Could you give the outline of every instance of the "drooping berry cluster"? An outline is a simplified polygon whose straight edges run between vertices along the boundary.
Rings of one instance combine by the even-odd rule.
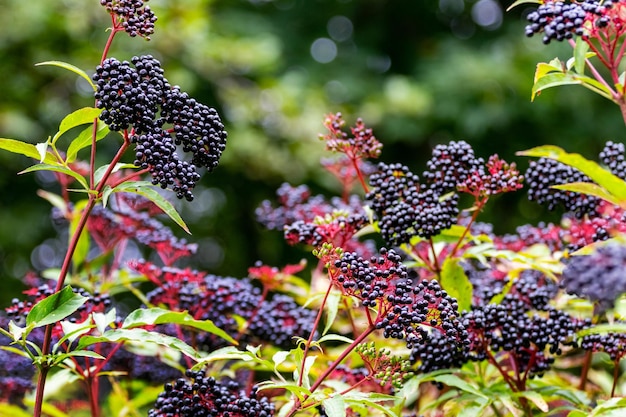
[[[525,29],[526,35],[530,37],[543,32],[544,35],[542,39],[544,44],[549,44],[552,40],[561,41],[572,38],[575,36],[585,36],[587,29],[586,24],[596,28],[602,28],[607,26],[610,22],[610,17],[606,12],[614,6],[612,1],[587,0],[577,1],[557,1],[549,0],[544,2],[534,11],[527,15],[528,24]]]
[[[154,32],[154,23],[158,20],[156,16],[149,6],[145,4],[149,0],[100,0],[100,4],[106,8],[107,12],[111,14],[114,20],[114,24],[118,27],[123,28],[131,37],[140,36],[150,41],[150,37]]]
[[[264,397],[258,398],[255,391],[248,395],[240,388],[239,384],[233,381],[223,383],[211,377],[206,377],[203,371],[194,371],[188,370],[185,378],[179,378],[173,383],[165,384],[163,392],[159,394],[154,406],[148,413],[148,417],[270,417],[274,415],[274,406]]]
[[[610,332],[603,334],[588,334],[583,336],[580,341],[580,347],[585,350],[593,352],[603,352],[609,355],[610,359],[617,364],[626,354],[626,334],[619,332]],[[618,322],[618,324],[624,324],[623,320]]]
[[[601,310],[612,308],[615,301],[621,294],[626,293],[626,276],[624,272],[626,267],[626,246],[619,243],[610,243],[598,248],[588,255],[573,256],[567,259],[565,269],[563,270],[561,283],[566,291],[571,294],[586,298],[596,303]]]
[[[531,161],[525,175],[527,185],[529,186],[528,195],[529,199],[538,203],[546,205],[549,210],[554,210],[558,205],[563,205],[567,211],[574,213],[579,218],[586,214],[594,213],[599,202],[598,198],[588,195],[575,192],[551,188],[552,186],[576,182],[591,182],[590,178],[577,169],[554,160],[542,157],[536,161]]]
[[[444,196],[438,193],[442,188],[436,187],[421,189],[418,176],[414,174],[405,166],[398,164],[391,164],[379,163],[378,171],[370,176],[370,182],[373,187],[366,197],[378,219],[382,236],[388,244],[394,246],[409,242],[413,236],[428,238],[438,234],[456,222],[456,218],[459,214],[457,193]]]
[[[100,118],[111,130],[120,131],[132,128],[129,138],[135,145],[136,165],[151,172],[153,185],[160,185],[163,189],[171,187],[179,198],[193,199],[192,190],[200,179],[195,167],[203,167],[210,171],[216,167],[226,144],[227,134],[216,110],[199,103],[176,86],[172,87],[164,76],[160,63],[150,55],[132,58],[132,64],[126,61],[121,62],[114,58],[109,58],[96,68],[93,78],[97,87],[95,95],[97,108],[103,109]],[[177,152],[177,146],[182,146],[183,153],[191,153],[191,161],[181,160]]]

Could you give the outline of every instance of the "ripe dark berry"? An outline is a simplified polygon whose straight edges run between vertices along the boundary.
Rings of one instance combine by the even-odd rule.
[[[435,191],[438,195],[457,190],[457,186],[465,182],[473,173],[480,172],[485,162],[480,158],[475,157],[472,147],[466,141],[451,141],[450,143],[437,145],[433,150],[431,159],[427,163],[427,170],[423,172],[422,177],[425,183],[426,187]]]
[[[531,161],[525,175],[525,180],[529,187],[528,194],[529,200],[542,204],[547,205],[549,210],[553,210],[559,205],[563,205],[567,211],[574,213],[579,218],[586,214],[594,214],[599,203],[598,198],[588,195],[551,188],[551,186],[575,182],[591,182],[590,178],[585,175],[580,171],[574,168],[554,160],[546,158],[541,158],[536,161]]]

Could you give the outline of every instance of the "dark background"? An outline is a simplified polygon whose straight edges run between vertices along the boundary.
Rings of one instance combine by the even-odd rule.
[[[204,176],[193,203],[181,205],[182,214],[194,234],[188,239],[200,243],[200,252],[189,262],[196,268],[219,274],[242,276],[257,259],[278,266],[297,261],[308,254],[283,242],[281,233],[265,231],[254,219],[254,210],[263,199],[272,199],[281,182],[306,183],[316,192],[332,195],[340,189],[318,163],[324,152],[318,137],[325,114],[341,111],[350,125],[360,116],[384,144],[382,161],[404,163],[420,174],[434,144],[463,139],[473,145],[477,155],[486,157],[494,153],[524,169],[529,161],[514,152],[543,144],[554,144],[595,159],[606,140],[622,141],[624,125],[617,106],[577,86],[544,91],[534,103],[529,102],[535,63],[572,55],[568,44],[543,45],[540,39],[524,37],[526,5],[505,12],[511,2],[456,0],[247,0],[153,0],[149,3],[159,18],[151,41],[118,35],[109,54],[121,60],[149,52],[161,60],[167,78],[200,101],[218,109],[229,132],[229,142],[220,165],[214,173]],[[99,62],[110,19],[97,0],[0,0],[0,136],[38,143],[56,132],[59,121],[69,112],[94,103],[90,91],[73,74],[54,67],[33,67],[36,62],[55,60],[67,61],[91,73]],[[28,271],[59,265],[64,246],[51,224],[49,204],[36,195],[37,188],[56,190],[43,175],[15,174],[32,163],[27,158],[0,151],[0,288],[0,305],[4,305],[21,290],[19,280]],[[493,223],[497,233],[512,232],[518,225],[559,218],[530,203],[523,192],[494,199],[480,219]],[[103,161],[111,157],[120,139],[112,134],[99,149]]]

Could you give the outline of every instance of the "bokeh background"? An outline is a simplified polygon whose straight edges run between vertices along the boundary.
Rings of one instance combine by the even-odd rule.
[[[159,18],[151,41],[118,35],[110,54],[121,60],[140,54],[152,54],[162,62],[167,78],[202,102],[218,109],[229,132],[229,141],[221,163],[214,173],[204,176],[193,203],[181,205],[181,212],[194,234],[189,239],[200,244],[199,253],[189,261],[194,267],[222,275],[245,276],[248,267],[258,260],[279,266],[307,257],[303,249],[286,247],[280,232],[265,231],[254,219],[254,210],[263,199],[272,199],[280,183],[307,184],[317,193],[333,195],[340,187],[318,164],[325,152],[318,138],[325,114],[341,111],[349,125],[360,116],[384,144],[382,161],[401,162],[420,174],[434,144],[463,139],[473,145],[477,155],[486,157],[494,153],[524,169],[529,162],[514,152],[550,142],[594,159],[606,140],[624,140],[624,125],[617,106],[578,87],[566,87],[545,91],[533,104],[529,101],[535,64],[558,56],[565,60],[572,53],[568,44],[543,45],[540,39],[524,37],[524,16],[533,6],[523,5],[506,12],[512,1],[480,0],[151,0],[149,4]],[[60,120],[69,112],[93,103],[90,89],[73,74],[54,67],[34,67],[35,63],[51,60],[67,61],[91,74],[100,59],[110,19],[97,0],[0,0],[0,136],[38,143],[55,133]],[[45,175],[15,174],[32,163],[27,158],[0,151],[0,306],[21,292],[20,279],[26,272],[60,265],[64,243],[51,223],[49,204],[36,195],[38,188],[56,190]],[[519,225],[559,218],[526,200],[525,193],[495,198],[480,219],[493,223],[497,233],[511,232]],[[103,158],[116,148],[118,137],[110,136],[99,149]]]

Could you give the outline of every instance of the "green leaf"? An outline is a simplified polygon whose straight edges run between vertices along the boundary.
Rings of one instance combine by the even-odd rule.
[[[346,407],[345,402],[341,395],[338,394],[333,396],[322,401],[322,406],[323,404],[325,414],[329,417],[346,417]]]
[[[67,286],[62,290],[47,297],[42,300],[35,305],[28,314],[26,320],[27,325],[35,327],[39,327],[58,322],[67,317],[76,311],[87,301],[87,297],[74,293],[71,287]]]
[[[262,381],[256,385],[259,391],[266,389],[284,389],[290,392],[296,396],[302,401],[305,396],[310,396],[311,394],[310,390],[292,383],[279,383],[272,381]]]
[[[238,344],[235,340],[223,330],[218,327],[210,320],[196,320],[186,312],[173,312],[165,309],[157,308],[151,308],[147,309],[141,308],[130,313],[126,318],[122,326],[123,329],[129,329],[148,325],[167,324],[177,324],[198,329],[210,333],[214,334],[234,344]]]
[[[32,417],[32,412],[28,412],[28,411],[19,406],[6,403],[2,402],[0,405],[0,417]]]
[[[79,340],[78,349],[82,349],[97,343],[108,342],[116,343],[129,341],[139,343],[154,343],[158,345],[165,346],[175,350],[195,360],[198,360],[198,353],[192,347],[175,337],[156,332],[138,328],[131,329],[116,329],[108,330],[100,336],[84,336]]]
[[[577,332],[577,336],[581,337],[593,334],[621,333],[626,333],[626,323],[606,323],[602,324],[598,324],[586,329]]]
[[[527,399],[534,403],[537,408],[545,413],[549,410],[549,406],[545,399],[544,399],[540,393],[533,391],[526,391],[520,392],[515,394],[519,396]]]
[[[58,165],[53,165],[44,163],[42,164],[34,165],[18,173],[21,174],[37,171],[52,171],[61,173],[72,177],[78,181],[82,185],[85,190],[90,189],[85,178],[76,172],[66,167]]]
[[[469,311],[471,307],[473,292],[473,287],[463,269],[459,264],[459,258],[446,258],[443,264],[441,274],[441,286],[451,296],[457,300],[459,307],[459,311]]]
[[[616,199],[626,202],[626,183],[621,179],[607,170],[603,168],[595,162],[586,159],[579,154],[566,152],[562,149],[556,146],[550,145],[545,145],[530,149],[525,151],[517,152],[517,155],[536,157],[544,157],[555,160],[562,163],[575,168],[581,171],[597,184],[603,188]]]
[[[595,196],[606,201],[611,203],[615,205],[620,205],[620,200],[616,198],[611,194],[609,193],[603,188],[594,183],[582,182],[578,182],[574,183],[562,184],[552,186],[551,188],[575,192],[583,194]]]
[[[589,46],[581,37],[577,37],[575,46],[574,51],[574,67],[575,71],[579,74],[584,74],[585,67],[586,63],[586,57]]]
[[[332,290],[329,294],[326,301],[325,305],[326,315],[326,323],[322,334],[325,335],[330,329],[336,317],[341,299],[342,296],[340,291]]]
[[[479,399],[481,400],[474,401],[463,408],[459,413],[457,417],[480,417],[485,415],[485,409],[491,405],[491,400],[487,400]]]
[[[155,190],[153,186],[150,182],[140,181],[142,182],[126,182],[114,188],[113,192],[128,192],[141,195],[147,198],[157,205],[162,210],[185,231],[190,234],[191,234],[187,226],[171,203]]]
[[[58,364],[69,358],[74,357],[85,357],[102,360],[106,359],[105,357],[93,351],[85,350],[75,350],[67,353],[58,355],[54,357],[54,364]]]
[[[83,227],[80,231],[80,235],[78,238],[77,244],[72,258],[72,262],[75,269],[84,262],[88,254],[90,245],[89,233],[86,227]],[[81,200],[75,204],[71,221],[69,233],[70,239],[74,236],[77,231],[82,215],[83,210],[85,209],[88,203],[88,200]]]
[[[69,114],[60,122],[59,130],[52,139],[52,144],[55,144],[58,139],[65,133],[75,127],[87,124],[93,124],[94,122],[99,116],[102,110],[91,107],[84,107]],[[93,132],[93,126],[90,131]]]
[[[551,72],[551,73],[544,75],[537,79],[532,88],[531,93],[531,101],[533,101],[540,92],[546,89],[559,86],[565,85],[569,85],[582,84],[582,81],[575,79],[572,75],[562,72]]]
[[[41,156],[39,151],[35,145],[28,143],[12,139],[4,138],[0,138],[0,149],[2,149],[14,153],[24,155],[40,162]],[[50,165],[59,165],[59,163],[52,153],[46,151],[45,157],[43,162]]]
[[[442,375],[438,375],[432,378],[433,381],[439,382],[451,387],[455,387],[459,389],[464,392],[470,393],[476,396],[481,398],[488,399],[488,397],[473,386],[468,383],[457,376],[452,374],[446,374]]]
[[[71,163],[75,161],[78,153],[81,149],[91,146],[92,142],[93,131],[93,127],[88,127],[81,132],[69,145],[66,154],[66,163]],[[96,135],[96,141],[103,139],[110,131],[107,125],[98,119],[98,123]]]
[[[46,61],[39,63],[35,64],[35,66],[45,66],[43,65],[55,66],[66,69],[78,75],[86,80],[90,85],[94,91],[98,91],[95,85],[91,79],[84,71],[77,67],[71,64],[65,62],[59,61]]]
[[[353,340],[345,336],[336,334],[327,334],[323,336],[323,337],[316,341],[316,343],[320,344],[324,342],[331,341],[338,341],[343,342],[349,344],[353,342]]]
[[[92,313],[92,317],[95,325],[99,333],[104,333],[110,325],[115,322],[116,318],[116,309],[112,308],[106,313],[100,313],[96,312]]]

